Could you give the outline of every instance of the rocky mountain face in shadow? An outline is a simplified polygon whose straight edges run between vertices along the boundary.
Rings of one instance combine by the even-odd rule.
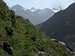
[[[67,9],[63,10],[60,11],[55,14],[45,22],[41,24],[38,25],[42,32],[43,31],[45,34],[46,32],[46,35],[50,36],[54,36],[54,38],[55,38],[62,41],[66,42],[68,46],[69,46],[74,49],[75,49],[75,3],[74,3],[70,5]]]
[[[11,9],[15,11],[16,15],[23,16],[25,18],[29,18],[29,20],[30,20],[32,24],[36,25],[41,23],[45,21],[52,16],[53,16],[54,12],[50,9],[49,8],[41,9],[37,9],[33,8],[29,9],[25,9],[21,6],[20,5],[16,5],[11,8]]]

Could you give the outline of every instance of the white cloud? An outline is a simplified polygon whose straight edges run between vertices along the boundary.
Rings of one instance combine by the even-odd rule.
[[[69,5],[75,1],[75,0],[4,0],[10,7],[16,4],[19,4],[26,8],[32,8],[30,7],[41,8],[58,8],[60,6],[63,8],[65,8],[69,6]]]

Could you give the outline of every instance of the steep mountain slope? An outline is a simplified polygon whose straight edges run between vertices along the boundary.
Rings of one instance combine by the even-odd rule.
[[[37,9],[33,8],[24,10],[22,6],[18,5],[16,5],[11,8],[11,9],[15,11],[16,15],[23,16],[24,18],[28,17],[26,18],[30,18],[28,19],[33,23],[31,24],[37,25],[35,24],[39,24],[43,22],[53,15],[55,13],[53,11],[48,8],[42,9]]]
[[[57,39],[63,41],[65,41],[67,44],[68,45],[72,48],[75,49],[75,3],[74,3],[70,5],[67,9],[57,12],[55,15],[45,22],[39,25],[39,26],[41,29],[43,31],[48,35],[50,36],[51,35],[55,37]]]
[[[8,8],[5,3],[1,0],[0,1],[0,56],[74,56],[69,52],[71,51],[69,51],[61,44],[57,42],[55,42],[51,40],[48,38],[46,38],[46,36],[36,29],[35,28],[29,21],[25,19],[24,21],[23,17],[17,16],[16,17],[14,11],[8,9]]]
[[[31,12],[32,11],[28,10],[25,11],[23,7],[19,5],[16,5],[11,8],[11,9],[15,11],[16,15],[20,16],[24,16],[22,17],[27,18],[29,14],[30,17]]]

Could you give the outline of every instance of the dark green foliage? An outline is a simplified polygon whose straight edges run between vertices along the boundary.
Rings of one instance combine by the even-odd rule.
[[[10,55],[14,54],[13,53],[10,45],[8,42],[3,42],[3,44],[2,49],[8,53]]]
[[[15,19],[16,18],[15,15],[14,11],[10,10],[10,15],[12,26],[13,27],[15,27],[15,22],[16,24]]]
[[[1,46],[2,42],[6,42],[7,41],[12,48],[12,50],[8,48],[8,44],[5,48],[4,46],[4,51],[1,47],[0,50],[0,56],[10,56],[9,54],[11,54],[11,56],[33,56],[39,55],[38,54],[39,51],[42,51],[48,54],[44,56],[50,55],[48,56],[72,56],[70,52],[68,51],[67,50],[64,46],[56,42],[52,41],[48,38],[45,38],[47,37],[43,34],[41,33],[43,32],[38,31],[28,20],[24,20],[24,18],[19,16],[15,16],[15,14],[8,9],[6,9],[8,10],[4,9],[1,11],[0,12],[4,11],[8,11],[8,13],[3,13],[3,15],[1,15],[0,20],[0,44]],[[3,6],[1,7],[0,8],[0,9],[5,8],[7,8],[6,4],[3,8]],[[1,5],[0,6],[4,4],[5,3],[2,3],[0,2]],[[3,16],[5,19],[6,20],[3,20]],[[12,25],[12,24],[16,26],[15,27],[13,26]],[[8,53],[9,49],[11,51]],[[15,22],[14,24],[12,23]],[[3,0],[0,0],[1,1]]]
[[[5,27],[6,33],[7,35],[12,36],[13,34],[13,30],[9,27]]]

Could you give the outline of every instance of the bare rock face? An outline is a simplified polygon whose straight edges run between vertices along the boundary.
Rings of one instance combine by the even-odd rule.
[[[41,51],[40,51],[34,56],[51,56],[45,52]]]

